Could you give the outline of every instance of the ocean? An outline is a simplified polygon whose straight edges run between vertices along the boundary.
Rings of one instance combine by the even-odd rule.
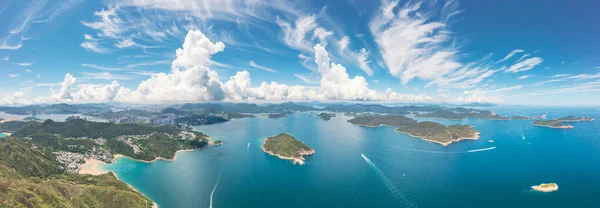
[[[323,121],[313,113],[299,113],[278,119],[271,119],[264,117],[237,119],[225,123],[194,127],[198,131],[210,135],[211,139],[224,141],[223,145],[210,147],[190,152],[179,153],[175,162],[159,161],[152,164],[121,158],[103,167],[117,173],[119,178],[135,188],[163,207],[528,207],[597,207],[600,185],[600,121],[572,123],[574,129],[554,129],[532,126],[531,121],[519,120],[502,121],[473,119],[451,120],[431,118],[418,120],[432,120],[446,125],[455,124],[473,125],[481,134],[479,140],[467,140],[454,143],[447,147],[398,133],[391,127],[372,128],[355,126],[347,122],[351,118],[340,114],[328,121]],[[306,165],[295,165],[290,161],[268,155],[261,150],[263,139],[284,132],[289,133],[313,148],[316,154],[306,157]],[[569,115],[600,118],[600,108],[530,108],[513,106],[493,108],[501,115],[534,115],[547,114],[551,119]],[[559,191],[547,193],[532,191],[531,186],[550,182],[558,183]]]

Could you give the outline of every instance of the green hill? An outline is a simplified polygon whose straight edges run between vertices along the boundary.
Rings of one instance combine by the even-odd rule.
[[[387,115],[381,115],[373,114],[371,115],[360,115],[347,121],[353,124],[365,126],[376,127],[383,125],[390,126],[397,126],[395,127],[402,126],[411,125],[416,123],[416,120],[406,117],[402,115],[391,114]]]
[[[445,145],[447,145],[453,142],[463,139],[477,139],[479,133],[470,126],[457,124],[449,126],[447,126],[434,122],[424,121],[415,124],[401,127],[397,129],[398,132],[410,134],[411,136],[420,138]]]

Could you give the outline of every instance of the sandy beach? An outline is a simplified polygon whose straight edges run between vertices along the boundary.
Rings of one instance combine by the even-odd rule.
[[[87,159],[84,164],[80,166],[80,169],[79,174],[102,175],[101,174],[109,173],[102,166],[106,164],[106,163],[99,160],[93,159],[89,158],[91,159]]]

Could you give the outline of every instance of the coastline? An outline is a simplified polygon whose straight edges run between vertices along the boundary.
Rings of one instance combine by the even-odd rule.
[[[542,184],[534,186],[531,186],[532,189],[536,191],[543,192],[547,192],[545,193],[556,191],[558,190],[558,185],[554,183],[550,183],[552,184]],[[544,185],[552,185],[548,187],[544,187]]]
[[[80,166],[80,170],[77,174],[84,174],[95,175],[95,176],[104,174],[111,173],[120,181],[128,185],[131,189],[149,199],[152,203],[152,208],[158,208],[158,204],[151,199],[143,193],[136,189],[128,183],[120,179],[118,175],[115,171],[104,169],[102,166],[109,164],[112,164],[119,158],[127,158],[138,162],[149,163],[153,163],[159,160],[163,160],[169,162],[173,161],[177,159],[177,155],[181,152],[189,152],[202,149],[208,146],[213,145],[211,141],[210,144],[200,148],[179,150],[175,152],[172,159],[167,159],[160,157],[155,158],[151,161],[140,160],[131,158],[131,157],[120,154],[113,155],[113,158],[110,163],[105,162],[91,158],[86,159],[86,162]]]
[[[269,139],[265,138],[263,144],[262,146],[261,144],[261,149],[266,153],[273,156],[276,156],[281,159],[288,160],[292,160],[294,165],[295,164],[298,163],[298,164],[303,165],[305,164],[304,160],[306,159],[302,156],[315,154],[315,150],[310,151],[298,152],[300,153],[300,157],[288,157],[273,153],[274,152],[269,151],[264,148],[264,143]]]
[[[11,133],[5,132],[0,132],[0,134],[3,134],[7,136],[11,136]]]
[[[436,143],[446,146],[450,145],[452,143],[457,142],[463,140],[478,140],[480,137],[480,132],[478,132],[476,131],[474,135],[471,137],[463,137],[451,140],[447,142],[442,142],[434,140],[426,139],[422,137],[416,136],[409,133],[397,130],[394,130],[397,132],[409,135],[409,136],[427,141]]]

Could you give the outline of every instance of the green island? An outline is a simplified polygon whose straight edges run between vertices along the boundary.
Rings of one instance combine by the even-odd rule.
[[[479,138],[479,131],[474,130],[472,126],[462,125],[458,124],[447,126],[433,122],[428,121],[424,121],[418,123],[401,127],[396,130],[398,132],[409,134],[410,136],[437,143],[441,144],[445,146],[458,141],[468,139],[475,140]]]
[[[92,167],[98,163],[109,163],[119,157],[123,156],[142,161],[153,161],[159,159],[169,160],[175,157],[176,152],[201,148],[212,142],[202,133],[189,130],[184,130],[171,126],[153,126],[142,124],[123,123],[121,124],[94,122],[78,119],[61,122],[49,120],[41,122],[3,122],[0,126],[4,131],[10,131],[12,135],[0,139],[0,196],[1,194],[0,207],[151,207],[155,204],[149,199],[118,179],[113,173],[94,169],[88,170],[88,166]]]
[[[574,127],[571,125],[567,125],[558,120],[537,120],[532,123],[532,124],[536,126],[552,128],[568,129]]]
[[[558,189],[558,185],[555,183],[542,183],[542,184],[530,187],[534,190],[542,192],[550,192],[557,191]]]
[[[285,117],[288,115],[284,113],[271,113],[266,115],[268,116],[266,117],[271,118],[280,118]]]
[[[331,113],[320,113],[316,116],[319,116],[322,120],[327,121],[328,121],[333,117],[335,117],[335,114]]]
[[[290,135],[285,133],[282,133],[275,136],[266,138],[262,146],[262,150],[267,153],[278,157],[282,159],[292,160],[294,164],[298,163],[303,166],[304,162],[304,156],[311,155],[316,152],[306,144]]]
[[[379,114],[367,114],[363,115],[359,115],[347,121],[353,124],[361,126],[373,127],[388,126],[394,126],[394,127],[410,125],[417,123],[417,121],[411,118],[408,118],[403,115],[395,114],[377,115]]]
[[[594,118],[582,117],[566,116],[567,117],[562,117],[555,120],[557,120],[563,122],[583,122],[587,121],[589,122],[594,121]]]

